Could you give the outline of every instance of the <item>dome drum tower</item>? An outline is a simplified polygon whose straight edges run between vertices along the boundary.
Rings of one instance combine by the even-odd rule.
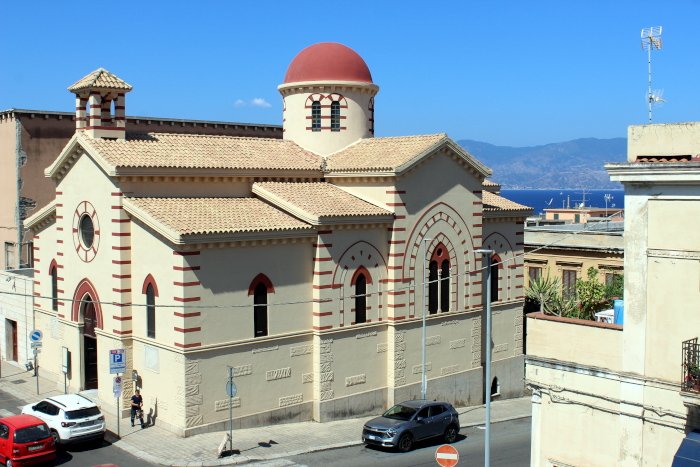
[[[351,49],[343,45],[335,43],[319,43],[306,48],[299,53],[290,64],[283,84],[277,87],[284,100],[283,115],[284,138],[292,140],[301,146],[322,156],[327,156],[362,138],[372,137],[374,132],[374,97],[379,89],[373,82],[368,68],[363,59]]]

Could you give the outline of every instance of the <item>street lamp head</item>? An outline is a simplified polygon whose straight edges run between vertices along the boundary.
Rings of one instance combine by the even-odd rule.
[[[484,255],[493,255],[494,251],[495,250],[487,249],[478,249],[473,252]]]

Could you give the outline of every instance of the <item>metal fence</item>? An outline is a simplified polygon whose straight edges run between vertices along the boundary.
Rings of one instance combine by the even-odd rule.
[[[682,370],[682,376],[681,391],[700,393],[700,344],[698,344],[698,338],[695,338],[682,342],[682,357],[683,361]]]

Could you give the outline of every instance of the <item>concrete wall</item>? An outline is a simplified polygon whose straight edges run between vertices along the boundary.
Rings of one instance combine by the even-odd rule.
[[[17,184],[18,172],[17,147],[16,141],[17,125],[16,120],[10,116],[0,116],[0,185],[3,189],[0,199],[0,268],[4,269],[8,266],[15,269],[19,266],[16,249],[11,258],[6,258],[6,242],[15,245],[18,241],[18,188]]]
[[[700,122],[687,122],[683,123],[639,125],[628,126],[628,150],[627,159],[631,164],[639,156],[697,155],[697,149],[700,145]]]
[[[10,271],[0,271],[0,356],[3,360],[22,368],[27,361],[31,359],[33,355],[28,336],[34,325],[32,302],[32,296],[34,292],[32,274],[20,274]],[[13,348],[16,344],[16,356],[13,360]],[[14,337],[12,321],[16,330],[16,334]]]

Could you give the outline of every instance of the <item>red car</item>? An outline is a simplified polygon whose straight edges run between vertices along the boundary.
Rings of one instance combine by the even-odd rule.
[[[0,419],[0,462],[4,462],[7,467],[19,467],[19,466],[40,464],[45,462],[52,461],[56,458],[56,447],[52,436],[47,425],[41,420],[35,416],[22,414],[3,418]]]

